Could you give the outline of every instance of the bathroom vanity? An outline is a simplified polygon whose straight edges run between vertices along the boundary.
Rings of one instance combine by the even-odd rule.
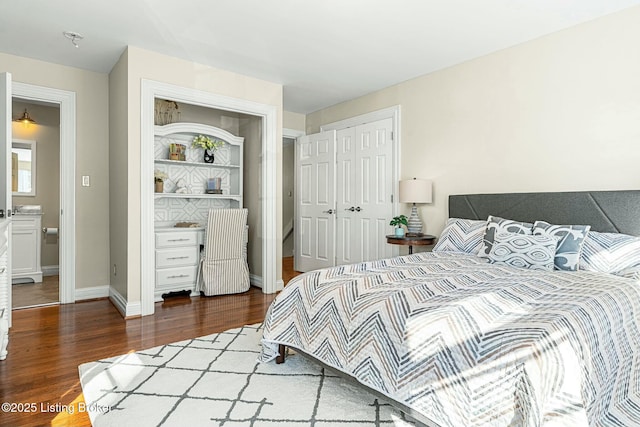
[[[33,211],[21,212],[18,210],[12,218],[12,251],[11,255],[12,269],[12,283],[24,283],[32,281],[36,283],[42,282],[43,277],[41,265],[41,235],[42,231],[41,220],[42,212]]]

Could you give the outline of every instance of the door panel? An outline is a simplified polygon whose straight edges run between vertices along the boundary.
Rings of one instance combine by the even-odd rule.
[[[8,212],[12,207],[12,197],[11,178],[12,168],[11,159],[12,137],[11,120],[12,116],[11,105],[12,98],[11,89],[11,73],[0,73],[0,141],[2,153],[0,160],[0,176],[4,177],[0,189],[0,210],[2,210],[5,218],[0,218],[2,220],[9,217]]]
[[[338,214],[337,235],[346,237],[337,239],[336,254],[337,264],[346,264],[383,258],[393,256],[392,248],[386,244],[385,236],[393,230],[388,224],[393,212],[391,197],[393,192],[392,157],[392,143],[391,139],[392,119],[378,121],[337,131],[337,210]]]
[[[356,175],[356,179],[361,181],[362,192],[360,196],[359,205],[361,209],[360,216],[368,220],[361,227],[362,232],[370,237],[363,245],[363,261],[392,257],[393,252],[391,245],[386,244],[385,235],[391,233],[392,227],[387,224],[393,215],[393,205],[390,198],[393,192],[392,158],[393,154],[391,134],[392,126],[392,119],[386,119],[358,126],[356,132],[360,141],[361,150],[358,154],[362,168]]]
[[[355,210],[357,203],[357,195],[361,190],[354,188],[357,184],[356,173],[359,168],[356,162],[356,151],[358,151],[355,128],[348,128],[337,131],[336,143],[337,161],[336,185],[337,203],[336,208],[338,217],[336,245],[336,264],[341,265],[355,263],[361,260],[361,237],[360,229],[357,223],[358,215]]]
[[[335,231],[335,180],[335,130],[299,138],[296,142],[296,219],[295,230],[299,230],[297,234],[294,255],[295,269],[303,272],[333,266],[335,259],[334,239]]]
[[[0,308],[5,308],[3,316],[3,319],[7,320],[9,328],[11,325],[11,309],[12,305],[11,296],[12,257],[11,256],[12,238],[11,219],[9,215],[9,211],[12,207],[11,168],[11,153],[12,137],[11,120],[12,116],[11,103],[12,97],[11,84],[11,74],[7,73],[0,73],[0,153],[0,174],[3,178],[2,185],[0,185],[0,208],[4,214],[0,221],[5,221],[8,223],[5,229],[6,235],[5,234],[7,248],[4,254],[0,253]]]

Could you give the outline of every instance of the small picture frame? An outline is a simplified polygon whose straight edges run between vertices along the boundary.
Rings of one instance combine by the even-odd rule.
[[[186,145],[180,144],[171,143],[170,145],[169,143],[169,159],[172,160],[181,161],[185,161],[186,159]]]
[[[207,193],[205,194],[222,194],[222,190],[221,185],[222,178],[217,177],[215,178],[208,178],[205,192]]]

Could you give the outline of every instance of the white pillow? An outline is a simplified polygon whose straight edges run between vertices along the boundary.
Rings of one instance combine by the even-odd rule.
[[[485,231],[487,221],[483,220],[474,220],[455,218],[450,218],[447,223],[437,243],[432,250],[434,252],[451,252],[471,254],[476,255],[480,249]]]
[[[640,238],[628,235],[617,233],[603,233],[590,231],[584,240],[579,269],[584,270],[608,273],[625,277],[637,277],[640,272]]]

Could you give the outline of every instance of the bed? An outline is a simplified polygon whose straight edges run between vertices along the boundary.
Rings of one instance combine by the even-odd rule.
[[[269,308],[264,325],[262,361],[282,358],[287,345],[354,379],[370,389],[389,398],[424,424],[442,426],[640,426],[640,237],[640,191],[503,194],[450,196],[449,206],[450,219],[434,251],[308,272],[292,280]]]

